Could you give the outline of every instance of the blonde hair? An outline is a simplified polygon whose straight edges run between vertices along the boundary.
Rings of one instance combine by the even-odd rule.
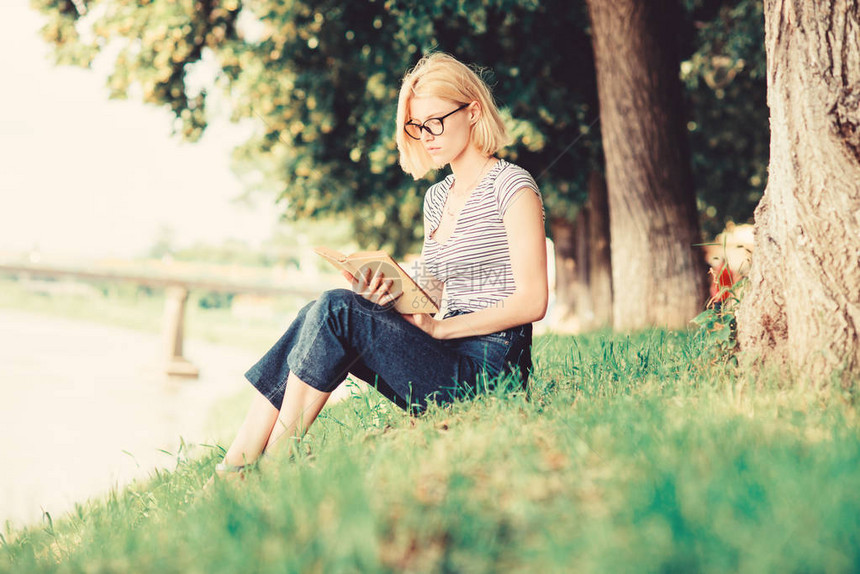
[[[484,153],[490,156],[509,143],[509,136],[489,88],[476,72],[453,57],[444,53],[432,53],[423,57],[404,77],[399,94],[396,121],[396,141],[399,151],[401,167],[417,180],[430,171],[438,168],[419,140],[412,139],[404,131],[404,126],[407,121],[409,105],[413,97],[438,97],[460,105],[477,101],[481,109],[481,115],[470,131],[470,141]]]

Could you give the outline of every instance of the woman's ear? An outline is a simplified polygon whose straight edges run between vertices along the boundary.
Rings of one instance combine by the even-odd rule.
[[[470,115],[469,118],[470,125],[476,124],[481,117],[482,113],[481,105],[478,101],[474,101],[470,103],[468,110]]]

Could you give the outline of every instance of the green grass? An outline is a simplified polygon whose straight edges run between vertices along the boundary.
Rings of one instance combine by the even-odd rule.
[[[79,505],[74,513],[24,530],[6,531],[0,546],[0,572],[365,572],[411,571],[748,572],[851,572],[860,569],[860,438],[855,409],[842,394],[801,388],[765,374],[754,378],[703,360],[702,340],[689,334],[651,332],[629,337],[605,333],[578,337],[547,336],[536,339],[536,369],[529,394],[494,392],[412,419],[373,394],[356,396],[325,411],[304,442],[291,452],[277,452],[243,482],[200,491],[219,455],[214,448],[194,457],[179,453],[175,469],[100,500]],[[237,424],[243,405],[238,405],[228,419]]]

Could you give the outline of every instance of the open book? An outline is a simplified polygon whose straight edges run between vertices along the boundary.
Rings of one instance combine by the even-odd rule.
[[[371,269],[371,276],[380,270],[386,279],[392,279],[393,283],[390,288],[390,292],[395,295],[402,290],[403,294],[395,300],[394,309],[402,314],[414,314],[421,313],[436,314],[439,310],[429,295],[384,251],[366,251],[345,255],[335,250],[325,247],[315,247],[314,251],[328,261],[339,270],[346,271],[356,278],[366,273],[367,269]]]

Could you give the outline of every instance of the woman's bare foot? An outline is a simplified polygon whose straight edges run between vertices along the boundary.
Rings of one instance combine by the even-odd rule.
[[[247,472],[251,470],[252,465],[230,465],[222,462],[216,465],[213,473],[203,487],[204,492],[211,489],[216,481],[220,481],[228,483],[232,483],[244,480]],[[256,461],[253,465],[256,466]]]

